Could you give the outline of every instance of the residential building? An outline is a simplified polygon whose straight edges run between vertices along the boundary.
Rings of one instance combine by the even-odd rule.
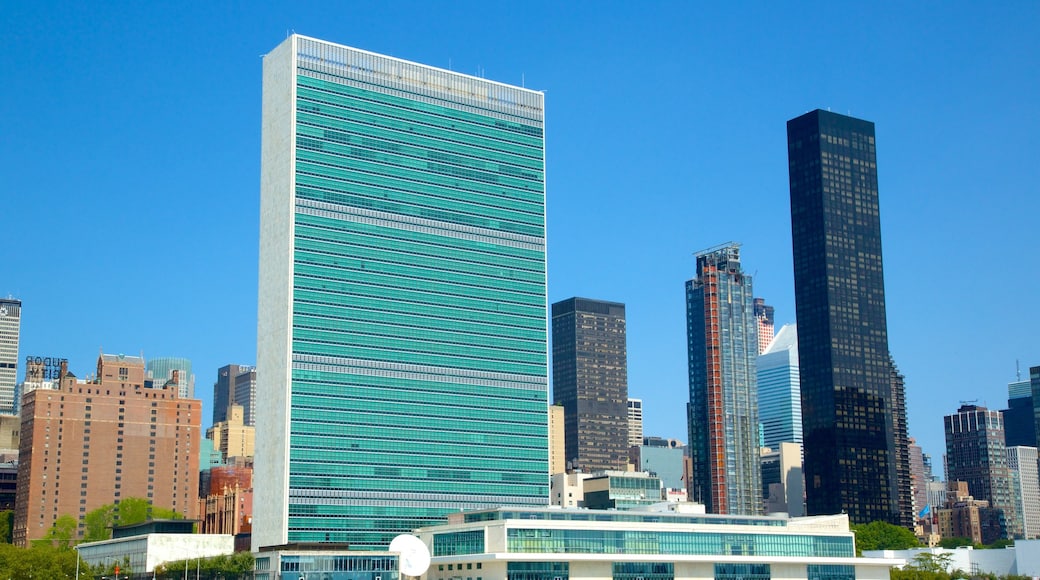
[[[14,414],[20,415],[22,398],[25,393],[40,389],[56,389],[58,385],[58,378],[61,372],[62,364],[67,363],[67,359],[56,357],[48,357],[26,356],[24,381],[16,386],[14,405]]]
[[[1017,519],[1009,476],[1006,450],[1004,442],[1003,415],[998,411],[992,411],[979,405],[965,404],[960,407],[955,414],[944,416],[948,478],[949,482],[960,481],[966,483],[968,494],[976,500],[988,501],[991,508],[1002,510],[1006,527],[1001,536],[1007,538],[1020,537],[1021,527]]]
[[[153,380],[159,388],[169,381],[173,381],[178,388],[181,398],[189,399],[194,398],[194,387],[195,377],[192,371],[191,361],[186,358],[168,357],[149,359],[147,363],[147,376]]]
[[[549,408],[549,417],[548,421],[549,435],[549,471],[550,475],[558,473],[562,473],[566,471],[565,439],[564,422],[565,424],[564,408],[560,405],[551,405]]]
[[[228,407],[228,420],[213,425],[206,431],[206,438],[214,441],[214,445],[221,453],[222,463],[232,457],[253,457],[255,448],[255,428],[244,424],[244,411],[241,405],[233,404]]]
[[[141,357],[100,354],[95,379],[81,382],[64,367],[56,390],[38,390],[27,393],[23,402],[18,477],[13,536],[15,545],[24,546],[43,536],[59,517],[67,515],[79,520],[78,536],[82,537],[84,516],[94,509],[130,497],[147,499],[156,506],[171,509],[189,519],[195,518],[198,498],[201,401],[181,398],[175,378],[160,388],[145,388],[145,362]]]
[[[564,406],[566,451],[569,468],[589,472],[607,470],[624,470],[628,462],[627,356],[625,306],[619,303],[575,297],[552,304],[552,338],[553,392],[555,403]]]
[[[543,94],[293,34],[263,58],[258,346],[256,471],[253,548],[307,542],[346,543],[354,550],[384,549],[395,535],[443,521],[447,513],[490,506],[547,504],[549,493]]]
[[[1036,447],[1020,446],[1007,447],[1008,466],[1017,520],[1021,525],[1023,539],[1035,539],[1040,538],[1040,477],[1038,461],[1038,452]]]
[[[453,514],[448,524],[416,530],[416,534],[431,549],[432,563],[426,576],[430,580],[447,580],[470,577],[492,580],[539,580],[593,578],[671,580],[734,579],[888,580],[890,567],[903,564],[905,560],[855,557],[854,537],[845,515],[790,519],[758,516],[719,516],[683,511],[684,504],[668,504],[668,511],[606,511],[563,509],[504,509]]]
[[[753,315],[752,279],[742,271],[739,244],[730,243],[696,253],[696,278],[686,282],[687,331],[690,405],[688,409],[689,445],[694,471],[692,501],[703,503],[709,513],[752,515],[762,511],[761,488],[758,400],[755,361],[757,354],[757,324]]]
[[[910,489],[909,478],[900,480],[899,458],[906,455],[896,447],[907,435],[894,432],[906,422],[895,417],[891,363],[889,355],[883,271],[874,125],[870,122],[817,109],[787,122],[794,271],[808,514],[847,513],[854,524],[883,520],[910,528],[909,514],[900,508]]]
[[[998,540],[1005,539],[1007,529],[1004,510],[992,507],[988,501],[974,498],[969,492],[967,483],[962,481],[949,481],[946,507],[937,510],[935,515],[939,536],[943,538],[956,537],[967,538],[976,544],[990,544]]]
[[[756,359],[759,419],[762,426],[763,438],[763,446],[776,450],[782,442],[802,444],[802,415],[798,353],[798,339],[796,325],[788,324],[783,326],[763,352]]]
[[[762,448],[761,459],[762,481],[762,495],[765,513],[785,513],[793,517],[801,517],[805,515],[804,498],[805,489],[802,468],[802,446],[796,443],[782,442],[774,449]]]
[[[757,323],[758,339],[758,354],[764,353],[774,338],[774,307],[765,304],[764,298],[753,298],[754,315]]]
[[[17,413],[15,398],[18,368],[19,343],[20,339],[21,301],[9,297],[0,299],[0,413]]]
[[[890,465],[890,470],[896,482],[897,505],[901,515],[899,520],[912,526],[916,521],[917,512],[914,511],[914,503],[909,448],[909,440],[906,408],[905,387],[905,377],[899,371],[890,353],[889,357],[890,365],[891,404],[892,435],[895,449],[894,461]]]
[[[227,407],[235,402],[235,380],[245,367],[241,365],[233,364],[228,364],[218,369],[218,376],[213,388],[213,400],[212,421],[213,425],[227,420]]]
[[[641,445],[643,441],[643,401],[640,399],[635,399],[629,398],[627,402],[628,414],[628,447]]]

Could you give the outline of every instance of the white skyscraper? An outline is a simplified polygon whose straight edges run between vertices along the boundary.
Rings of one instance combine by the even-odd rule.
[[[1023,526],[1023,534],[1026,539],[1040,538],[1040,473],[1038,473],[1038,451],[1036,447],[1019,446],[1007,447],[1008,466],[1012,482],[1012,493],[1015,503],[1016,511]]]
[[[20,332],[21,301],[11,298],[0,298],[0,413],[14,413],[16,408],[14,399],[16,390],[17,381]]]
[[[802,412],[801,408],[797,329],[795,324],[787,324],[781,328],[765,351],[757,359],[758,399],[759,419],[763,426],[764,440],[765,446],[777,451],[780,442],[802,443]]]

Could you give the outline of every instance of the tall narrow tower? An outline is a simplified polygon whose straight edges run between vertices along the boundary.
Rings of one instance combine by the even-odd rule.
[[[882,520],[901,525],[910,525],[899,498],[909,496],[909,478],[900,479],[899,458],[907,455],[896,447],[906,442],[906,434],[896,435],[897,428],[905,429],[905,418],[896,418],[893,397],[893,370],[889,357],[881,243],[874,123],[816,109],[788,122],[791,216],[802,407],[807,507],[809,515],[847,512],[854,524]]]
[[[11,298],[0,298],[0,413],[14,413],[18,407],[14,400],[16,392],[20,330],[21,306],[21,301]]]
[[[346,542],[353,549],[385,549],[394,535],[444,521],[448,513],[470,508],[549,502],[543,94],[292,34],[263,59],[260,259],[258,313],[256,479],[253,548],[297,542]]]
[[[686,282],[686,296],[690,402],[687,410],[693,468],[693,500],[704,503],[709,513],[751,515],[760,513],[762,501],[761,472],[759,455],[756,359],[758,353],[757,324],[754,314],[751,277],[744,274],[741,267],[739,245],[731,242],[696,254],[697,278]]]
[[[624,304],[583,298],[571,298],[552,305],[553,363],[553,390],[555,403],[564,406],[566,458],[571,467],[588,472],[603,470],[625,470],[628,463],[628,409],[626,325]]]

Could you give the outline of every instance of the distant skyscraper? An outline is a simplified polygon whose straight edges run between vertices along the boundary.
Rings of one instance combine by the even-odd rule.
[[[909,483],[899,480],[899,457],[897,428],[906,421],[894,418],[892,371],[888,348],[874,129],[873,123],[820,110],[816,110],[787,122],[788,136],[792,232],[807,492],[807,510],[810,515],[847,512],[854,524],[881,520],[909,527],[906,512],[901,509],[902,487]]]
[[[566,472],[565,430],[564,429],[565,419],[564,408],[559,405],[551,405],[549,408],[549,418],[548,422],[549,438],[549,474],[553,475]]]
[[[774,307],[766,305],[763,298],[754,298],[754,315],[758,325],[758,354],[762,354],[768,347],[774,337]]]
[[[628,444],[630,447],[643,445],[643,416],[642,399],[630,399],[627,400],[628,416]]]
[[[588,472],[604,470],[624,470],[628,463],[628,410],[626,324],[624,304],[581,298],[571,298],[552,305],[553,392],[555,403],[564,406],[565,413],[566,456],[572,467]]]
[[[21,301],[11,298],[0,298],[0,413],[16,413],[18,407],[15,403],[15,396],[17,383],[21,309]]]
[[[761,457],[763,496],[766,513],[786,512],[793,517],[804,517],[804,478],[802,472],[802,446],[796,443],[783,442],[767,452],[763,449]]]
[[[450,512],[505,505],[547,504],[549,496],[543,94],[292,34],[263,58],[256,462],[253,548],[299,542],[343,542],[358,550],[385,549],[395,535],[444,521]]]
[[[1040,448],[1040,366],[1033,366],[1029,370],[1034,416],[1034,431],[1036,435],[1037,441],[1034,446]]]
[[[213,425],[227,420],[227,411],[229,406],[235,402],[235,378],[242,372],[243,366],[235,364],[229,364],[218,369],[218,378],[214,384],[213,399],[212,421]]]
[[[911,486],[913,501],[913,509],[915,514],[919,514],[928,504],[928,495],[927,484],[931,479],[927,472],[923,451],[913,438],[909,438],[908,451],[910,466],[911,482]]]
[[[167,357],[147,360],[147,375],[153,379],[157,387],[163,386],[167,381],[174,380],[174,371],[178,371],[176,381],[181,398],[194,398],[194,381],[195,377],[192,371],[191,360],[184,358]]]
[[[242,406],[244,414],[243,418],[245,426],[255,426],[256,400],[256,369],[253,367],[243,367],[240,373],[235,377],[234,390],[234,404]]]
[[[1036,426],[1037,422],[1034,413],[1034,401],[1029,380],[1020,380],[1008,384],[1008,409],[1000,411],[1004,416],[1006,443],[1007,447],[1023,446],[1034,447],[1038,445]]]
[[[1022,536],[1026,539],[1040,538],[1040,477],[1037,448],[1029,446],[1007,446],[1008,466],[1012,484],[1012,495],[1016,505],[1017,520],[1021,522]]]
[[[1005,535],[1009,539],[1021,531],[1017,520],[1009,477],[1002,414],[977,405],[962,405],[955,414],[944,417],[948,476],[948,481],[966,481],[969,493],[974,499],[989,501],[991,507],[1003,510],[1006,523]]]
[[[697,277],[686,282],[687,327],[690,397],[688,420],[694,475],[692,500],[704,503],[709,513],[750,515],[761,513],[762,497],[755,361],[758,349],[757,326],[753,309],[752,279],[742,271],[738,244],[731,243],[696,253]]]
[[[759,419],[763,427],[763,445],[777,451],[781,442],[802,444],[802,409],[801,405],[797,333],[796,325],[789,324],[782,327],[765,351],[758,356],[756,363]]]

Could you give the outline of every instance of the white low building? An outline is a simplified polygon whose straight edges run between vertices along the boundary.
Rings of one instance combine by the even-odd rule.
[[[903,564],[904,560],[855,557],[854,538],[846,515],[793,518],[696,514],[676,512],[626,511],[538,508],[500,508],[449,515],[449,524],[417,529],[415,533],[429,547],[433,560],[424,580],[696,580],[713,579],[889,580],[890,567]]]
[[[155,567],[168,562],[209,558],[234,553],[234,536],[227,534],[195,534],[189,533],[194,520],[151,521],[141,525],[116,528],[114,539],[83,543],[76,546],[83,565],[91,567],[101,565],[107,568],[114,564],[120,565],[122,574],[126,574],[133,578],[151,578]],[[166,531],[170,525],[178,527],[187,523],[188,534],[181,531]]]
[[[1002,549],[974,549],[970,547],[964,547],[952,549],[938,548],[922,548],[906,550],[886,550],[864,551],[863,556],[868,558],[899,559],[905,560],[908,565],[913,565],[915,558],[924,553],[936,556],[949,555],[947,572],[958,570],[971,574],[993,573],[999,576],[1012,575],[1021,575],[1035,578],[1040,577],[1040,540],[1016,540],[1013,546]]]

